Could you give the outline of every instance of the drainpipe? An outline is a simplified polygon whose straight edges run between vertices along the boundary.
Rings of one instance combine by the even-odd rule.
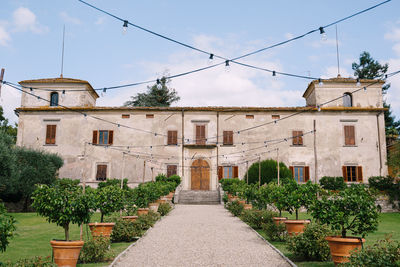
[[[219,141],[219,111],[217,111],[217,126],[216,143],[217,152],[216,163],[216,186],[218,189],[218,182],[219,176],[218,178],[219,161],[219,145],[218,147]]]
[[[318,168],[317,159],[316,142],[316,121],[314,118],[313,123],[313,128],[314,142],[313,146],[314,150],[314,162],[315,166],[314,167],[315,171],[314,176],[314,183],[317,183],[317,174]]]
[[[379,175],[382,176],[382,162],[381,147],[381,143],[380,130],[379,121],[379,117],[382,113],[381,112],[376,115],[377,121],[376,119],[377,123],[377,128],[378,140],[378,144],[379,158],[380,168]]]
[[[182,169],[181,167],[182,171],[181,174],[182,180],[183,183],[184,179],[184,110],[183,107],[181,112],[182,114],[182,130],[181,128],[182,134],[182,151],[181,149],[182,157],[181,155],[182,159],[182,165],[181,163]]]

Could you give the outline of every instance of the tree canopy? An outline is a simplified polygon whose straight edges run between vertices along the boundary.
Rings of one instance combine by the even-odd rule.
[[[131,96],[131,100],[125,102],[123,106],[134,107],[168,107],[173,103],[180,100],[180,98],[177,93],[175,89],[168,87],[170,80],[163,76],[158,82],[152,86],[147,86],[147,93],[139,93],[135,96]]]
[[[272,181],[277,181],[277,163],[275,160],[270,159],[264,160],[260,162],[261,170],[261,185],[270,183]],[[259,180],[259,163],[255,162],[249,167],[248,172],[248,180],[249,184],[258,184]],[[283,182],[289,178],[292,178],[292,174],[291,172],[284,163],[280,162],[279,164],[280,176],[281,181]],[[246,180],[246,173],[243,179]]]
[[[4,107],[0,106],[0,129],[4,130],[7,134],[13,138],[15,144],[17,136],[17,124],[14,125],[16,126],[9,125],[9,123],[8,119],[4,117],[3,112],[3,108]]]

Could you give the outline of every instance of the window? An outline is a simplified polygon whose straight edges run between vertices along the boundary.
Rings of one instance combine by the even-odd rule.
[[[233,131],[223,131],[223,145],[233,145]]]
[[[342,172],[345,182],[362,182],[363,180],[362,166],[342,166]]]
[[[246,119],[254,119],[254,115],[246,115]]]
[[[224,178],[225,179],[234,178],[238,178],[238,166],[219,166],[218,169],[218,179],[220,180]]]
[[[176,175],[177,173],[177,165],[167,165],[167,177],[169,177],[173,175]]]
[[[168,131],[168,140],[167,144],[170,145],[177,145],[177,131]]]
[[[105,181],[107,178],[107,165],[101,164],[99,164],[98,166],[97,164],[96,181]]]
[[[52,92],[50,95],[50,106],[58,106],[58,100],[59,96],[57,92]]]
[[[292,134],[293,140],[292,144],[296,146],[302,146],[303,144],[303,132],[301,131],[292,131]]]
[[[122,118],[126,119],[129,118],[130,118],[130,114],[122,114]]]
[[[309,166],[290,166],[289,169],[291,170],[293,177],[297,183],[303,183],[309,181]]]
[[[205,125],[196,125],[196,144],[199,145],[205,145],[206,141],[205,130]]]
[[[45,144],[55,144],[56,132],[56,125],[47,125],[46,130],[46,139]]]
[[[344,127],[345,145],[348,146],[354,146],[355,144],[355,127],[353,126],[347,126],[349,125],[345,126]]]
[[[154,118],[154,114],[146,114],[146,118],[149,119],[150,119]]]
[[[346,107],[350,107],[354,106],[352,104],[352,94],[350,93],[344,93],[343,98],[343,106]]]
[[[275,120],[280,119],[280,115],[272,115],[272,119]]]
[[[107,130],[101,130],[97,131],[93,131],[93,135],[92,142],[93,144],[108,145],[112,145],[113,143],[113,131]]]

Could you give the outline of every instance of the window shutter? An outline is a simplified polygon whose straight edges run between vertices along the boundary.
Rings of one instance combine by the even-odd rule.
[[[112,145],[113,143],[113,131],[111,131],[113,130],[109,131],[109,137],[108,144]]]
[[[228,133],[229,132],[225,131],[223,133],[223,143],[225,146],[228,142],[227,140],[228,138]]]
[[[355,127],[353,126],[344,126],[345,141],[345,145],[355,145]]]
[[[357,166],[357,182],[358,182],[362,183],[363,181],[363,177],[362,166]]]
[[[305,182],[309,181],[309,177],[310,175],[309,170],[309,166],[305,166],[304,169],[304,180]]]
[[[354,126],[349,126],[349,135],[350,135],[349,137],[350,145],[355,145],[355,131]]]
[[[223,167],[222,166],[218,166],[218,178],[220,181],[223,177]]]
[[[301,131],[297,131],[298,145],[303,145],[303,136],[302,138],[303,132]]]
[[[196,144],[200,144],[201,142],[200,138],[201,130],[199,125],[196,125]]]
[[[170,145],[172,144],[172,131],[168,131],[167,144]],[[169,167],[170,166],[166,167],[169,168]]]
[[[292,174],[292,179],[294,176],[294,167],[293,166],[289,166],[289,168]]]
[[[173,145],[177,145],[178,141],[177,143],[177,131],[172,131],[172,143]]]
[[[233,178],[239,178],[238,170],[238,166],[233,166]]]
[[[294,145],[298,145],[298,141],[296,135],[297,137],[297,131],[292,131],[292,138],[293,136],[292,140],[292,144]]]
[[[97,139],[98,141],[98,136],[97,138],[98,134],[98,131],[93,131],[93,133],[92,144],[96,144],[98,143]]]
[[[347,182],[347,170],[346,166],[342,166],[342,174],[345,181]]]
[[[50,144],[50,139],[51,125],[47,125],[46,128],[46,139],[45,143],[48,144]]]

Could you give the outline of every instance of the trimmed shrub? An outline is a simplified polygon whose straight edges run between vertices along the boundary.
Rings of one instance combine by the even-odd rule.
[[[399,201],[400,199],[400,181],[395,182],[395,179],[389,176],[386,177],[382,176],[375,176],[368,179],[370,188],[371,187],[384,192],[389,196],[389,200],[391,204],[392,204],[395,209],[396,205],[395,201]],[[396,207],[399,208],[399,206]]]
[[[109,250],[110,243],[108,239],[104,237],[98,237],[85,241],[84,245],[81,250],[79,258],[79,262],[82,263],[105,262],[113,258],[112,254]]]
[[[240,218],[251,227],[254,229],[261,229],[263,224],[269,223],[273,223],[272,217],[276,217],[277,213],[267,210],[244,210]]]
[[[270,159],[268,160],[264,160],[260,162],[261,170],[261,185],[269,183],[273,181],[277,181],[277,161]],[[259,163],[255,162],[249,167],[248,172],[248,180],[250,184],[259,184]],[[289,178],[292,178],[292,173],[283,162],[279,162],[280,177],[283,181]],[[246,173],[245,176],[246,178]]]
[[[351,254],[349,263],[348,263],[343,266],[349,266],[356,267],[360,266],[381,267],[391,267],[400,266],[400,241],[393,241],[388,238],[388,239],[378,241],[377,243],[364,247],[363,249]]]
[[[170,212],[172,208],[170,204],[166,203],[162,203],[159,205],[158,212],[159,212],[161,216],[165,216],[166,215]]]
[[[321,187],[327,190],[342,190],[346,188],[346,184],[343,177],[335,177],[323,176],[319,181]]]
[[[328,243],[325,239],[325,237],[331,235],[335,235],[327,226],[315,223],[310,223],[305,227],[304,233],[288,237],[286,246],[288,250],[292,252],[296,258],[303,260],[312,261],[330,261],[330,249]]]
[[[155,222],[160,219],[160,215],[150,210],[148,214],[139,216],[134,223],[135,224],[137,225],[138,229],[142,230],[140,231],[145,231],[154,226]]]
[[[234,201],[227,204],[226,203],[226,208],[235,216],[240,216],[242,213],[244,209],[244,206],[237,201]]]
[[[106,181],[99,182],[97,188],[101,188],[109,186],[117,186],[121,187],[121,179],[112,178],[110,179],[106,179]],[[123,180],[123,185],[122,189],[124,190],[128,190],[129,188],[127,184],[128,183],[128,179],[126,178],[124,179]]]
[[[224,193],[223,198],[222,197],[224,204],[225,204],[229,201],[228,196],[226,193]]]
[[[284,223],[281,223],[277,225],[275,223],[271,222],[270,223],[262,224],[262,229],[266,235],[269,241],[284,241],[285,239],[285,234],[286,228]]]
[[[106,222],[114,222],[115,224],[112,231],[111,237],[111,241],[114,242],[129,242],[133,241],[137,238],[135,237],[141,236],[142,232],[138,225],[131,221],[122,219],[119,214],[115,215],[107,218]]]
[[[3,267],[38,267],[36,266],[45,267],[57,267],[57,266],[52,260],[51,256],[42,257],[40,256],[35,256],[37,257],[30,258],[20,259],[17,261],[12,263],[11,261],[6,261],[8,262],[2,263],[0,261],[0,266]]]

